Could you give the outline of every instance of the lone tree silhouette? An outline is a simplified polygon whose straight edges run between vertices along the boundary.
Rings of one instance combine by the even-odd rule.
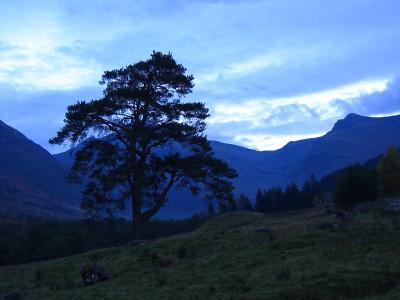
[[[171,54],[153,52],[150,58],[117,70],[105,72],[99,84],[106,85],[101,99],[79,102],[68,107],[63,126],[54,138],[48,141],[52,144],[61,144],[67,142],[72,146],[82,143],[78,148],[70,175],[71,179],[86,183],[82,196],[82,208],[86,209],[87,215],[94,217],[108,214],[113,215],[117,209],[125,209],[127,200],[131,202],[134,239],[140,239],[143,224],[159,211],[168,201],[168,194],[172,187],[187,188],[194,194],[200,194],[207,199],[225,200],[232,197],[232,184],[229,180],[237,176],[236,171],[228,166],[226,162],[215,158],[204,131],[209,111],[202,102],[180,102],[181,98],[192,92],[194,76],[186,74],[186,69],[175,61]]]

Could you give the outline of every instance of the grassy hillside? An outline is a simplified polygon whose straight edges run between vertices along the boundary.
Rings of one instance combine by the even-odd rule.
[[[315,229],[322,223],[335,221],[322,210],[314,209],[287,215],[270,216],[247,212],[228,213],[217,217],[194,232],[157,240],[146,245],[105,249],[81,255],[50,261],[0,268],[0,295],[15,290],[23,291],[27,299],[346,299],[350,298],[383,299],[398,299],[400,295],[400,217],[396,215],[385,215],[376,211],[356,216],[354,224],[339,232],[331,232]],[[82,264],[90,259],[95,259],[113,275],[110,280],[91,286],[83,284],[79,274]],[[273,235],[258,230],[267,227],[273,229]]]

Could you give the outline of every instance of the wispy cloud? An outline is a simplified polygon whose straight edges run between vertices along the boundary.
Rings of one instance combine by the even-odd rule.
[[[126,0],[116,1],[39,1],[1,1],[0,36],[0,119],[10,123],[48,148],[46,141],[57,129],[64,116],[65,106],[78,100],[94,98],[99,94],[98,80],[104,70],[118,68],[148,57],[152,50],[171,51],[177,61],[183,64],[196,79],[195,89],[189,100],[204,101],[211,111],[208,134],[211,138],[261,149],[273,149],[279,147],[288,140],[319,135],[329,129],[337,119],[350,112],[372,115],[385,115],[400,111],[399,82],[390,80],[400,75],[400,2],[396,0],[383,0],[313,1],[303,0],[259,1],[255,0],[219,1]]]
[[[215,103],[210,121],[210,131],[223,129],[225,134],[222,139],[260,150],[271,150],[280,148],[290,141],[321,136],[330,128],[337,119],[350,112],[358,110],[344,109],[343,103],[350,105],[354,103],[361,103],[369,97],[377,98],[388,93],[393,84],[388,79],[379,79],[359,82],[313,93],[282,98],[262,99],[254,99],[239,103]]]
[[[255,73],[268,68],[276,68],[285,62],[285,58],[283,53],[275,52],[270,52],[235,63],[232,64],[224,68],[214,70],[206,73],[200,74],[196,77],[195,82],[197,86],[203,86],[207,83],[217,81],[218,79],[245,76],[252,73]]]
[[[27,46],[13,46],[12,50],[0,50],[0,83],[8,84],[20,89],[47,90],[45,89],[62,90],[75,89],[87,85],[92,85],[100,75],[102,71],[100,66],[94,62],[89,62],[64,53],[58,50],[57,47],[38,47],[29,45]]]
[[[214,123],[223,123],[235,121],[250,121],[255,124],[259,124],[261,120],[272,118],[278,112],[280,116],[283,108],[285,115],[285,122],[290,122],[290,112],[298,113],[299,118],[304,117],[304,114],[308,115],[314,110],[320,118],[331,118],[337,116],[336,109],[331,104],[338,101],[347,101],[377,92],[381,92],[385,90],[390,79],[375,80],[363,81],[335,88],[302,95],[296,95],[289,97],[266,99],[253,99],[236,103],[223,102],[217,103],[213,106],[213,115],[209,122]],[[292,108],[292,112],[284,109],[289,107]]]

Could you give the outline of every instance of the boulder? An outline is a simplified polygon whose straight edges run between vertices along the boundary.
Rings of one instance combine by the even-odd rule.
[[[98,265],[94,262],[90,262],[90,263],[85,264],[82,268],[80,273],[83,280],[86,284],[93,284],[97,283],[101,281],[104,281],[110,278],[109,274],[107,273],[103,267]]]

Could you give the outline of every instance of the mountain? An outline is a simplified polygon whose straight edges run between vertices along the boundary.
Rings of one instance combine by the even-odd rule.
[[[54,157],[41,147],[28,139],[21,133],[0,121],[0,216],[13,218],[17,216],[42,217],[77,217],[81,215],[79,207],[79,190],[75,187],[68,184],[65,178],[67,173]]]
[[[336,122],[332,130],[320,137],[291,142],[279,150],[273,151],[257,151],[234,145],[213,141],[211,143],[216,156],[226,161],[239,172],[239,176],[234,181],[237,193],[244,193],[253,198],[258,188],[268,188],[274,186],[284,186],[293,181],[301,185],[312,173],[318,178],[356,162],[362,163],[369,159],[385,152],[389,145],[400,146],[400,116],[377,118],[367,117],[354,114],[350,114],[343,119]],[[195,212],[204,209],[205,205],[202,201],[192,201],[194,197],[187,191],[173,190],[170,196],[171,202],[160,211],[159,217],[181,217],[190,215]],[[73,159],[73,154],[76,148],[66,152],[55,155],[56,159],[67,168],[71,166]]]
[[[385,152],[390,145],[400,146],[400,116],[377,118],[367,117],[354,114],[350,114],[343,119],[336,122],[332,130],[323,136],[316,138],[302,140],[289,143],[281,149],[274,151],[257,151],[217,142],[211,142],[217,157],[225,160],[238,170],[239,176],[234,183],[239,191],[253,196],[258,187],[267,188],[274,186],[284,186],[293,181],[300,185],[313,174],[318,178],[356,162],[362,163]]]
[[[400,136],[398,133],[400,129],[400,116],[396,116],[379,118],[366,117],[354,114],[349,114],[346,118],[340,120],[334,125],[333,129],[323,136],[289,143],[280,150],[267,152],[264,153],[264,158],[261,163],[263,167],[275,175],[269,176],[268,185],[282,185],[287,183],[292,180],[298,183],[302,183],[306,178],[312,174],[319,178],[331,172],[346,166],[357,162],[362,163],[371,158],[379,155],[385,152],[390,145],[400,146]]]

